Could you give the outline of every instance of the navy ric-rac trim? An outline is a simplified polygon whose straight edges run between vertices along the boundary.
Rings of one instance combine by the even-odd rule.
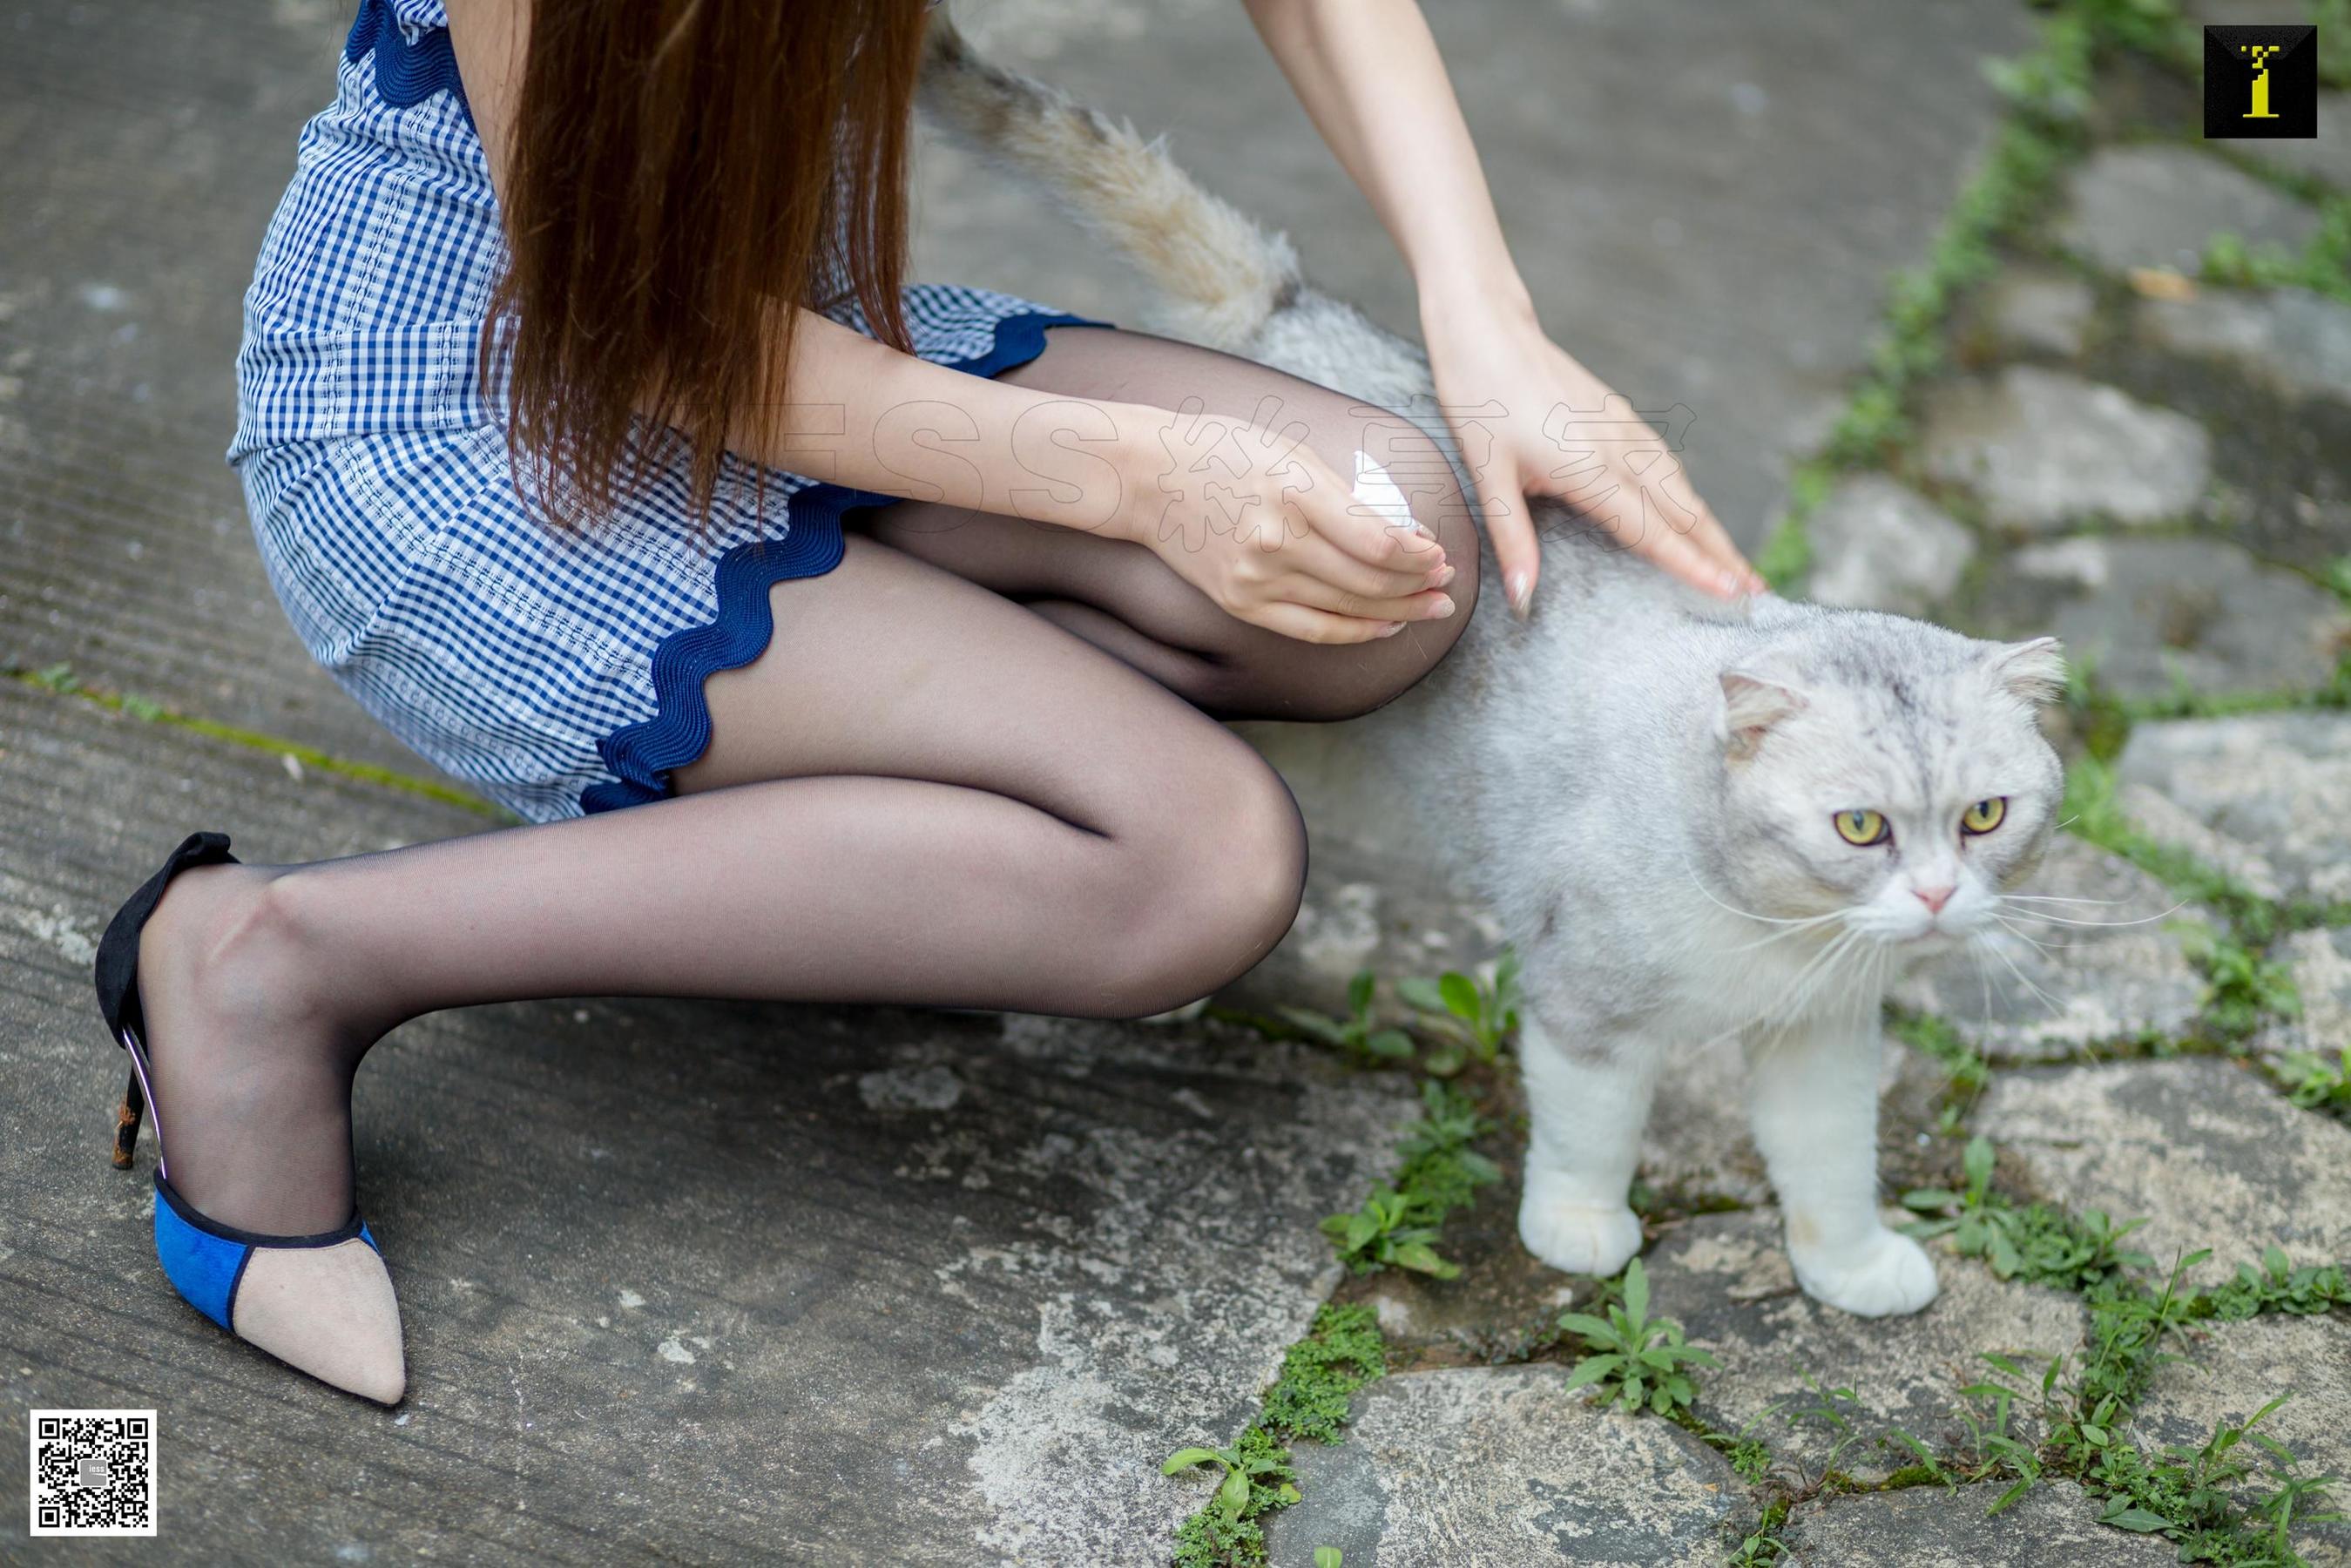
[[[789,529],[781,540],[753,540],[720,555],[715,568],[718,609],[716,622],[674,632],[659,643],[651,660],[657,710],[652,717],[623,727],[598,743],[599,753],[616,779],[590,785],[580,796],[583,811],[591,813],[650,802],[672,793],[666,774],[699,759],[709,741],[711,723],[702,684],[712,674],[749,664],[764,653],[775,631],[768,591],[776,582],[829,572],[844,554],[843,519],[848,512],[892,504],[897,497],[821,483],[790,496]],[[946,363],[968,373],[988,377],[1035,358],[1044,349],[1046,329],[1057,326],[1108,327],[1112,324],[1059,313],[1029,312],[998,321],[991,351],[976,359]]]
[[[447,29],[439,27],[422,31],[412,45],[387,0],[362,0],[343,52],[347,60],[355,63],[372,52],[378,95],[393,108],[413,107],[443,90],[450,92],[470,122],[471,116]]]

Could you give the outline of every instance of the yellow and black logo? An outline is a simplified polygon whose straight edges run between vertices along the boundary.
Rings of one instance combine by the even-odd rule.
[[[2314,139],[2316,134],[2317,70],[2316,26],[2307,25],[2207,26],[2204,30],[2204,135],[2206,139]]]

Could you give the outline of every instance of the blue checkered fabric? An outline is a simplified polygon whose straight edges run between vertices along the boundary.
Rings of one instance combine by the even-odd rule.
[[[313,656],[378,720],[437,767],[530,821],[547,821],[659,799],[708,741],[701,681],[758,656],[773,633],[767,590],[777,580],[827,571],[841,558],[842,513],[888,499],[729,460],[707,522],[692,519],[684,455],[675,439],[655,433],[651,480],[587,536],[553,528],[517,489],[500,423],[496,354],[485,384],[478,354],[505,250],[483,150],[455,83],[434,87],[445,19],[437,0],[364,0],[333,104],[304,127],[295,176],[274,215],[246,302],[238,427],[227,456],[242,479],[257,542],[281,603]],[[1045,327],[1078,319],[992,290],[920,284],[906,290],[904,314],[921,357],[988,375],[1040,352]]]

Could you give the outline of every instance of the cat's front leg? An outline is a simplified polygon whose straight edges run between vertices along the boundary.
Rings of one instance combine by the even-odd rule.
[[[1785,1216],[1786,1240],[1796,1278],[1806,1293],[1831,1306],[1867,1318],[1915,1312],[1933,1301],[1940,1287],[1933,1263],[1919,1244],[1884,1225],[1877,1209],[1876,1124],[1882,1041],[1874,1005],[1862,1024],[1811,1019],[1749,1040],[1751,1126]]]
[[[1531,1121],[1520,1217],[1521,1240],[1536,1258],[1564,1271],[1604,1277],[1617,1273],[1640,1249],[1643,1231],[1626,1200],[1657,1071],[1657,1053],[1636,1039],[1575,1037],[1568,1048],[1557,1043],[1537,1018],[1529,1017],[1522,1027],[1520,1054]]]

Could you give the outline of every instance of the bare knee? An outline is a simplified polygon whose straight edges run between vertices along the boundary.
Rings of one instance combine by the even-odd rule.
[[[1176,786],[1147,821],[1127,836],[1136,861],[1134,894],[1121,913],[1133,989],[1130,1016],[1149,1016],[1207,996],[1252,968],[1288,934],[1302,898],[1307,854],[1305,826],[1293,796],[1280,776],[1237,737],[1219,732],[1218,753],[1176,773]]]

